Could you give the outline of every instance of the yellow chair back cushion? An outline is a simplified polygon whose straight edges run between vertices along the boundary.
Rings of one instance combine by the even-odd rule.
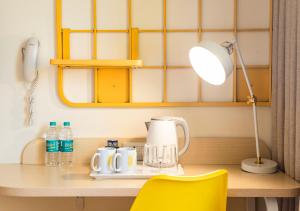
[[[136,198],[131,208],[131,211],[181,211],[185,210],[190,211],[226,211],[227,193],[227,170],[219,170],[208,174],[196,176],[167,176],[165,175],[155,176],[148,180],[143,187]]]

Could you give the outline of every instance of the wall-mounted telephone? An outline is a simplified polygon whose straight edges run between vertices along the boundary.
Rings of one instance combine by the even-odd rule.
[[[37,70],[37,62],[39,47],[39,43],[38,39],[34,38],[29,38],[31,39],[28,39],[23,49],[22,48],[23,58],[23,65],[24,77],[25,81],[29,82],[29,83],[33,82],[36,78],[38,73]]]
[[[23,73],[24,79],[26,83],[28,86],[26,99],[27,103],[27,107],[26,111],[27,115],[26,121],[25,121],[27,126],[31,126],[33,123],[33,108],[34,98],[33,93],[37,85],[38,79],[38,71],[37,64],[39,48],[39,39],[33,37],[27,40],[25,45],[22,49],[23,61]]]

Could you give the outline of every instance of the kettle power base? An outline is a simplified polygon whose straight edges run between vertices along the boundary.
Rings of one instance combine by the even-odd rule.
[[[166,168],[158,168],[150,167],[142,165],[137,165],[136,171],[132,171],[124,173],[117,173],[103,174],[99,172],[93,171],[91,171],[90,176],[91,177],[97,179],[147,179],[153,176],[162,174],[174,176],[180,176],[184,175],[184,171],[181,165],[180,164],[176,166],[178,167]]]

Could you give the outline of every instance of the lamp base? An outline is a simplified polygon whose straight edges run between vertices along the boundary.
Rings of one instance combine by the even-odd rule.
[[[277,171],[277,166],[278,166],[276,162],[272,160],[266,159],[261,159],[262,163],[261,164],[257,164],[257,158],[248,158],[250,159],[246,159],[241,162],[241,169],[248,172],[260,174],[266,174],[273,173]]]

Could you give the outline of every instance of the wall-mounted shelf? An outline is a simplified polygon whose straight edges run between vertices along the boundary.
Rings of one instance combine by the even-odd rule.
[[[70,68],[74,67],[98,68],[136,68],[144,66],[142,60],[81,60],[63,59],[51,59],[49,64],[58,65],[62,67],[70,67]]]

